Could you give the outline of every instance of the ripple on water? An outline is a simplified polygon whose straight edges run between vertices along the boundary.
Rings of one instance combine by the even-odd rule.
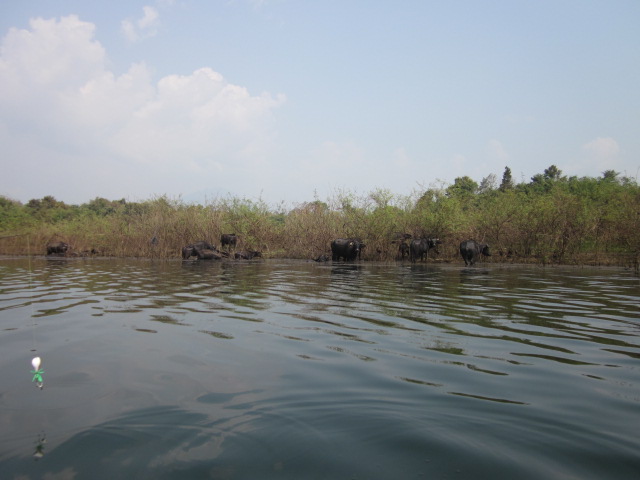
[[[15,259],[0,261],[0,375],[4,382],[0,397],[0,469],[12,477],[39,478],[41,462],[32,462],[33,441],[46,430],[45,460],[51,471],[103,479],[125,474],[133,478],[235,478],[306,477],[311,471],[324,478],[365,477],[390,478],[472,476],[476,478],[633,478],[640,468],[636,427],[640,397],[640,331],[637,307],[640,301],[637,278],[614,270],[442,265],[319,264],[293,261],[225,262],[154,262],[131,260],[48,261]],[[45,359],[45,390],[32,386],[29,362],[34,350]]]

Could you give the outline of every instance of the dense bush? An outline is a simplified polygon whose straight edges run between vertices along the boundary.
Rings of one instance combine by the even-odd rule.
[[[364,260],[394,261],[398,252],[397,235],[407,233],[414,237],[437,236],[443,241],[438,260],[458,260],[457,245],[464,239],[473,238],[490,244],[494,253],[491,261],[559,263],[637,264],[640,253],[640,189],[635,181],[608,170],[600,178],[564,176],[554,165],[525,183],[514,184],[508,166],[498,187],[494,174],[478,183],[468,177],[457,178],[453,184],[403,196],[379,189],[364,196],[342,191],[325,201],[317,199],[288,209],[283,206],[272,207],[263,202],[234,198],[214,200],[205,205],[186,204],[163,196],[143,202],[113,201],[97,198],[83,205],[67,205],[50,196],[23,204],[0,196],[0,254],[43,254],[47,242],[64,241],[71,244],[73,255],[94,255],[178,258],[182,245],[202,239],[218,245],[221,233],[236,233],[240,239],[239,248],[259,249],[267,257],[310,258],[328,252],[331,239],[338,237],[356,237],[365,242]]]

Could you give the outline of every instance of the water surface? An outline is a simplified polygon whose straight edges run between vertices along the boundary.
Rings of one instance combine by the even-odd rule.
[[[617,269],[479,265],[339,264],[292,261],[222,262],[25,258],[0,260],[0,473],[10,479],[68,478],[221,479],[320,478],[519,478],[636,479],[640,472],[640,280],[630,272]],[[30,360],[35,354],[43,357],[44,387],[41,391],[32,382]]]

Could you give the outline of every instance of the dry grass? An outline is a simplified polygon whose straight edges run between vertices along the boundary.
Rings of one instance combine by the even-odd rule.
[[[398,233],[409,233],[415,238],[425,236],[439,237],[443,242],[438,256],[430,252],[429,261],[445,262],[460,261],[458,247],[460,241],[470,238],[491,244],[493,255],[488,262],[553,263],[637,266],[640,241],[638,210],[640,195],[628,197],[617,203],[625,208],[608,211],[589,205],[577,198],[561,194],[532,196],[510,192],[486,197],[474,197],[473,201],[436,194],[426,200],[415,196],[394,196],[382,190],[363,196],[340,193],[327,202],[316,201],[300,205],[287,211],[258,202],[239,199],[216,200],[206,205],[191,205],[161,197],[129,209],[124,208],[108,214],[85,214],[59,221],[35,221],[0,232],[0,255],[45,254],[47,242],[63,241],[71,245],[70,254],[126,257],[179,258],[183,245],[202,240],[219,246],[221,233],[235,233],[240,238],[236,250],[260,250],[265,258],[311,259],[323,254],[330,254],[330,243],[334,238],[347,237],[360,238],[366,245],[361,258],[370,261],[396,261],[398,254],[398,243],[394,240]]]

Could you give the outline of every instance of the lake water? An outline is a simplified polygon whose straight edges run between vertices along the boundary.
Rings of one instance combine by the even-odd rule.
[[[250,262],[191,262],[146,260],[11,258],[0,260],[0,475],[4,479],[272,479],[640,479],[640,278],[621,269],[481,265],[339,264],[273,260]],[[44,389],[32,382],[31,358],[42,357]]]

